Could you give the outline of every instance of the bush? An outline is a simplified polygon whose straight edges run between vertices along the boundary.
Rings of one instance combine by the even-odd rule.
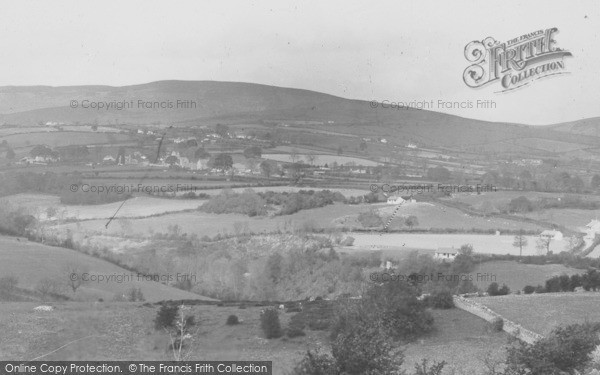
[[[292,372],[292,375],[335,375],[340,373],[336,363],[335,359],[328,355],[315,352],[308,351],[304,357],[295,367]]]
[[[378,210],[372,209],[366,212],[362,212],[358,215],[357,219],[363,227],[367,228],[376,227],[377,227],[383,224],[383,222],[377,211]]]
[[[156,330],[160,330],[168,328],[174,327],[176,318],[177,318],[179,307],[175,305],[174,306],[162,305],[158,312],[156,317],[154,321],[154,325]]]
[[[226,324],[229,325],[235,325],[239,324],[239,320],[237,316],[235,315],[229,315],[226,321]]]
[[[306,335],[302,328],[302,327],[292,324],[286,329],[286,333],[287,337],[292,338],[297,337],[304,336]]]
[[[497,317],[490,322],[490,326],[493,332],[499,332],[503,330],[504,322],[503,318]]]
[[[452,295],[450,291],[446,290],[436,291],[430,296],[426,298],[426,301],[429,306],[435,309],[449,309],[455,307]]]
[[[267,339],[278,338],[282,336],[283,334],[279,319],[278,312],[275,308],[267,308],[261,312],[260,321],[261,319],[261,327]]]
[[[492,282],[488,287],[486,291],[490,296],[494,296],[498,295],[499,286],[496,282]]]
[[[524,295],[525,294],[531,294],[535,292],[536,290],[536,288],[530,285],[528,285],[523,288]]]

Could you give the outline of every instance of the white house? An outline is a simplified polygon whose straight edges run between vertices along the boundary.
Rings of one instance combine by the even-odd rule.
[[[559,241],[563,239],[563,235],[560,231],[554,230],[544,230],[540,235],[541,238],[553,240],[557,240]]]
[[[400,204],[404,203],[404,199],[400,196],[397,196],[393,197],[388,197],[387,202],[389,204]]]
[[[439,248],[437,249],[434,255],[434,259],[443,260],[454,260],[458,254],[458,250],[453,248]]]
[[[117,160],[111,155],[108,155],[103,158],[103,162],[108,162],[113,163]]]

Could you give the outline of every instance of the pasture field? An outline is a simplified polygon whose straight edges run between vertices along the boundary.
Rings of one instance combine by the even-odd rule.
[[[80,265],[91,275],[131,275],[131,272],[106,261],[86,255],[70,249],[47,246],[10,237],[0,237],[0,275],[5,276],[11,275],[19,278],[18,287],[30,290],[34,290],[38,283],[45,278],[49,278],[68,283],[69,272],[64,266],[68,264],[75,264]],[[140,288],[146,300],[151,301],[158,301],[168,299],[183,299],[187,298],[202,299],[206,298],[195,294],[167,286],[157,282],[140,280],[135,275],[127,280],[123,277],[121,282],[91,282],[84,284],[74,293],[67,291],[68,296],[77,300],[94,301],[100,298],[109,301],[118,293],[124,293],[132,287]]]
[[[352,233],[351,235],[355,238],[354,247],[360,249],[382,250],[388,248],[394,248],[402,252],[404,248],[411,249],[437,249],[441,247],[453,247],[457,249],[466,244],[472,244],[476,253],[489,254],[506,254],[519,255],[519,249],[512,246],[514,236],[510,235],[490,235],[468,234],[432,234],[410,233]],[[536,237],[528,236],[528,246],[523,248],[523,255],[538,255],[538,251],[536,248]],[[559,241],[553,240],[550,246],[550,250],[556,253],[564,251],[567,244],[565,240]]]
[[[123,201],[109,203],[96,205],[64,205],[60,203],[60,198],[52,195],[24,194],[19,194],[3,198],[14,206],[26,208],[41,220],[48,220],[46,211],[48,207],[53,207],[57,209],[58,213],[50,219],[54,221],[58,217],[62,220],[83,220],[104,219],[111,218],[118,211],[117,218],[144,217],[163,214],[169,212],[174,212],[197,209],[204,201],[196,199],[179,199],[157,198],[146,196],[136,196],[126,200],[120,210],[118,210]]]
[[[546,335],[557,326],[588,322],[600,322],[600,293],[594,292],[586,292],[576,293],[551,293],[522,295],[513,295],[476,298],[475,301],[488,307],[497,313],[539,334]]]
[[[52,148],[71,145],[109,144],[113,144],[131,141],[133,139],[130,135],[86,132],[62,131],[55,132],[45,132],[7,135],[0,138],[7,141],[13,148],[20,147],[33,146],[41,144],[45,144]]]
[[[564,226],[575,231],[585,232],[585,225],[589,223],[592,220],[600,216],[600,210],[588,210],[565,208],[563,209],[549,209],[527,213],[523,216],[537,220],[540,220],[553,223]]]
[[[166,350],[169,340],[165,333],[154,331],[153,322],[158,306],[143,306],[139,303],[54,303],[56,310],[49,312],[34,312],[34,303],[10,303],[0,304],[0,326],[5,334],[0,337],[0,359],[29,360],[47,354],[68,343],[72,343],[44,357],[44,360],[172,360],[171,354]],[[273,375],[286,375],[307,351],[321,348],[320,352],[329,353],[328,331],[314,331],[306,329],[306,336],[294,338],[265,339],[260,327],[260,307],[239,308],[235,306],[208,306],[194,305],[186,313],[195,317],[198,329],[190,348],[190,359],[215,360],[238,360],[242,358],[273,361]],[[414,364],[425,357],[449,362],[445,374],[449,374],[453,368],[468,373],[477,373],[483,370],[481,360],[489,350],[493,350],[494,357],[501,358],[504,354],[502,347],[507,341],[507,335],[503,332],[491,333],[486,330],[485,321],[458,309],[432,311],[438,329],[419,341],[405,346],[405,369],[414,369]],[[232,314],[238,316],[242,323],[234,326],[225,325],[226,317]],[[280,313],[281,327],[286,327],[294,313]]]
[[[533,201],[543,198],[556,198],[563,197],[566,193],[551,193],[527,191],[509,191],[499,190],[495,192],[484,192],[480,194],[455,194],[451,197],[442,199],[444,200],[460,202],[468,205],[478,210],[485,201],[490,202],[493,206],[497,207],[508,204],[512,199],[523,196]],[[599,196],[589,195],[579,195],[583,199],[600,200]],[[570,195],[578,196],[574,194]]]
[[[326,164],[330,165],[335,162],[341,165],[346,165],[353,164],[357,166],[376,166],[381,164],[368,159],[352,157],[323,154],[315,154],[316,159],[313,164],[316,165],[322,165]],[[304,154],[299,154],[295,160],[293,160],[290,154],[263,154],[261,158],[290,163],[301,161],[305,163],[310,163],[307,158],[308,155]]]
[[[29,134],[34,133],[45,133],[49,132],[56,131],[56,129],[52,127],[8,127],[6,128],[1,126],[0,131],[0,138],[7,135],[27,133]]]
[[[418,228],[425,229],[447,228],[469,230],[473,229],[484,230],[494,229],[499,230],[530,230],[543,231],[545,228],[535,224],[492,217],[487,218],[476,216],[472,216],[457,209],[433,203],[419,202],[414,203],[406,203],[400,206],[396,213],[396,217],[390,224],[389,228],[392,229],[404,227],[400,218],[412,215],[417,216],[419,223]],[[377,207],[381,215],[387,217],[391,216],[398,206],[393,204],[379,204],[373,207]]]
[[[335,204],[330,206],[300,211],[291,215],[267,217],[250,217],[239,214],[212,214],[199,211],[175,213],[160,216],[129,220],[131,226],[128,234],[147,236],[150,231],[165,233],[168,225],[178,225],[181,229],[182,233],[195,234],[201,237],[205,235],[212,237],[219,233],[233,234],[235,223],[247,224],[247,230],[254,233],[273,232],[279,230],[298,228],[335,228],[334,220],[341,216],[355,214],[364,208],[359,205],[354,206]],[[101,231],[108,234],[119,235],[123,230],[117,225],[110,225],[107,231],[104,227],[106,220],[91,220],[82,222],[78,225],[74,224],[61,225],[62,228],[70,228],[74,230],[77,225],[77,231]],[[201,204],[199,200],[191,200],[197,204]]]
[[[521,290],[528,285],[535,286],[540,285],[544,285],[546,280],[554,276],[580,274],[585,273],[585,270],[576,269],[557,264],[539,265],[527,264],[511,261],[493,261],[482,263],[476,267],[472,274],[474,284],[484,292],[493,280],[477,280],[477,273],[496,275],[496,282],[500,285],[505,284],[514,292]]]

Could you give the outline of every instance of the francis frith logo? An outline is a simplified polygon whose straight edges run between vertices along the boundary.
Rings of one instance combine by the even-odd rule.
[[[464,52],[465,58],[473,64],[466,68],[463,74],[463,79],[466,85],[472,88],[478,88],[497,81],[501,86],[500,92],[509,91],[529,84],[538,79],[568,73],[565,69],[565,57],[573,56],[570,52],[557,47],[555,37],[558,31],[557,27],[544,30],[538,30],[501,43],[490,36],[480,41],[473,41],[466,45]]]

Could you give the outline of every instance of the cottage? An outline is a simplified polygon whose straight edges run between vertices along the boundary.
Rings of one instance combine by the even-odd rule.
[[[387,202],[389,204],[400,204],[404,203],[405,200],[400,196],[397,196],[393,197],[388,197]]]
[[[454,260],[458,254],[458,250],[453,248],[438,248],[435,253],[434,258],[440,260]]]

